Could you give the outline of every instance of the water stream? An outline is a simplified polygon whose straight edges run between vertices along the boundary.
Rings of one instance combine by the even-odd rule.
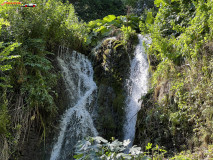
[[[149,66],[146,53],[145,54],[145,49],[143,45],[144,42],[149,44],[150,42],[149,37],[145,36],[139,34],[138,36],[139,42],[135,49],[134,56],[133,60],[131,61],[130,78],[128,79],[126,84],[127,88],[128,95],[126,99],[126,121],[124,124],[124,139],[130,139],[131,143],[130,143],[129,147],[131,147],[134,141],[135,133],[135,127],[137,118],[137,114],[140,109],[141,105],[141,101],[138,100],[146,93],[147,93],[148,87],[148,82],[149,74],[148,70]]]
[[[61,47],[59,54],[58,61],[60,65],[67,90],[66,93],[68,94],[70,101],[69,108],[65,112],[61,120],[60,127],[60,132],[57,141],[54,146],[51,155],[50,160],[64,160],[71,159],[73,155],[72,154],[73,148],[77,141],[87,136],[97,136],[97,131],[94,126],[92,116],[94,109],[94,105],[91,105],[96,91],[97,87],[93,79],[93,69],[91,64],[89,60],[83,55],[74,51],[70,53],[69,49]]]

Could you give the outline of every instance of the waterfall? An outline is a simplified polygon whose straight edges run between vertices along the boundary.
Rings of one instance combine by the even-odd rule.
[[[129,147],[131,147],[133,143],[135,135],[135,127],[137,118],[137,114],[140,109],[141,105],[141,101],[140,103],[139,100],[143,95],[147,93],[148,87],[148,80],[149,74],[148,70],[149,66],[147,58],[147,56],[145,53],[145,49],[143,45],[144,42],[149,44],[150,42],[149,37],[145,36],[138,34],[139,43],[136,47],[133,60],[131,61],[130,78],[128,79],[126,84],[127,90],[128,95],[126,99],[126,120],[124,124],[124,139],[130,139],[131,143],[130,143]]]
[[[95,95],[97,87],[93,79],[93,69],[91,64],[89,60],[83,55],[74,51],[70,53],[68,49],[63,49],[62,46],[59,52],[59,57],[57,58],[63,74],[63,78],[67,89],[67,93],[70,99],[69,108],[65,112],[60,123],[60,132],[57,141],[54,145],[51,155],[50,160],[66,160],[72,158],[72,152],[77,141],[87,136],[97,136],[97,131],[94,126],[92,117],[94,108],[91,104]]]

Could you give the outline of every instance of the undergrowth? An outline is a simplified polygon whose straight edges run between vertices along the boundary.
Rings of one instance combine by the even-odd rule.
[[[0,143],[6,145],[7,147],[0,148],[0,159],[17,158],[16,153],[17,150],[22,147],[22,143],[26,140],[28,134],[32,126],[37,126],[35,130],[41,139],[39,143],[44,142],[48,133],[47,128],[51,125],[50,120],[57,116],[58,109],[56,105],[58,98],[55,88],[60,75],[55,69],[54,59],[57,55],[58,47],[61,45],[80,51],[84,50],[83,42],[84,42],[86,30],[84,26],[83,22],[79,22],[74,10],[74,8],[71,4],[53,0],[46,2],[39,0],[35,2],[38,4],[36,8],[26,8],[18,7],[13,5],[0,8],[0,27],[1,31],[0,40],[0,96],[0,136],[5,141]],[[7,153],[6,157],[3,153]]]
[[[141,112],[139,116],[137,124],[136,143],[140,145],[144,146],[145,142],[149,141],[153,143],[166,146],[170,153],[191,149],[192,153],[196,147],[206,148],[213,143],[213,76],[213,38],[212,31],[213,27],[212,23],[213,1],[182,1],[184,0],[173,1],[155,0],[155,4],[159,9],[157,14],[154,18],[152,13],[147,17],[147,21],[140,24],[142,32],[149,33],[152,39],[152,43],[149,47],[148,52],[149,61],[152,69],[151,90],[146,96],[142,98],[143,102]],[[146,140],[143,142],[144,135]]]
[[[161,147],[160,148],[157,144],[155,147],[152,143],[147,143],[143,152],[141,149],[142,148],[135,145],[131,147],[128,146],[130,142],[129,140],[125,140],[121,142],[116,139],[112,138],[111,142],[101,137],[89,137],[85,139],[80,141],[76,144],[75,156],[74,157],[75,159],[86,160],[92,159],[103,160],[190,160],[209,159],[209,160],[213,158],[213,147],[211,144],[208,148],[204,149],[197,150],[196,154],[189,151],[182,152],[179,154],[174,155],[176,156],[170,157],[166,156],[167,151]]]

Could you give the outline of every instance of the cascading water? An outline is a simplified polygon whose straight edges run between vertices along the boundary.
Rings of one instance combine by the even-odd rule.
[[[94,108],[91,105],[91,103],[95,94],[97,87],[93,79],[93,69],[91,64],[89,60],[83,55],[74,51],[70,54],[69,51],[70,50],[61,48],[59,54],[58,61],[61,67],[63,74],[63,78],[65,82],[70,101],[69,107],[64,114],[60,124],[60,132],[56,143],[53,148],[51,155],[50,160],[66,160],[72,158],[72,152],[77,141],[87,136],[97,136],[97,131],[93,123],[92,117],[92,113]]]
[[[130,143],[129,147],[131,147],[133,143],[135,135],[135,127],[137,118],[137,114],[140,109],[141,105],[141,101],[140,103],[139,100],[146,92],[147,94],[148,86],[148,80],[149,74],[148,70],[149,66],[148,63],[147,56],[145,53],[145,49],[143,45],[143,41],[144,42],[149,44],[150,42],[149,37],[145,36],[139,34],[138,36],[139,42],[134,53],[134,58],[131,62],[130,78],[127,81],[127,85],[126,83],[128,95],[126,101],[126,121],[124,124],[124,138],[125,140],[130,139],[131,143]]]

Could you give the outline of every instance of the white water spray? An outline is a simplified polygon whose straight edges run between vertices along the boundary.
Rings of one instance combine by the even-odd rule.
[[[68,96],[69,94],[70,103],[69,107],[66,111],[62,118],[60,125],[60,132],[56,143],[53,148],[51,155],[50,160],[66,160],[72,158],[71,154],[77,141],[87,136],[97,136],[97,131],[93,123],[92,116],[91,118],[93,108],[90,105],[93,100],[94,95],[97,88],[96,84],[93,80],[93,69],[91,64],[89,60],[83,55],[74,51],[70,54],[69,51],[70,50],[61,48],[61,50],[59,53],[60,59],[58,56],[58,61],[61,67],[63,73],[63,77],[66,85]]]
[[[136,47],[136,49],[134,53],[134,58],[131,62],[130,78],[129,79],[126,84],[127,88],[128,96],[126,100],[126,121],[124,124],[124,139],[130,139],[131,143],[130,143],[129,147],[131,147],[133,143],[135,135],[135,127],[137,118],[137,114],[140,109],[141,105],[141,101],[140,103],[139,100],[146,92],[147,94],[148,86],[148,80],[149,74],[148,69],[149,67],[147,59],[147,55],[145,53],[145,49],[143,45],[143,41],[144,42],[149,44],[150,42],[149,38],[145,36],[141,35],[138,35],[139,40],[139,44]]]

